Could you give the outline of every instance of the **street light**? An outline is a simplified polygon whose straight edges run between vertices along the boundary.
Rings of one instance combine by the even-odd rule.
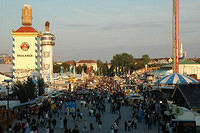
[[[160,80],[159,82],[160,78],[160,74],[159,73],[156,77],[158,80],[158,89],[160,93],[160,94],[157,98],[158,110],[158,133],[160,133],[160,106],[162,103],[161,96],[161,92],[160,83],[159,84]]]
[[[7,83],[7,88],[6,86],[7,90],[7,130],[9,133],[9,92],[10,86],[9,88],[9,83],[13,81],[11,80],[7,79],[2,82],[5,82]]]

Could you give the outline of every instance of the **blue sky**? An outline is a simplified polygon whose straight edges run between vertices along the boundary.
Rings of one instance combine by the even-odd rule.
[[[24,4],[28,4],[32,5],[33,11],[33,27],[39,31],[44,31],[44,24],[46,20],[50,21],[50,31],[56,35],[56,44],[54,50],[55,60],[58,60],[58,56],[62,56],[62,60],[95,59],[93,60],[100,59],[109,61],[112,57],[114,55],[118,53],[127,52],[131,54],[135,57],[140,57],[144,54],[148,54],[152,57],[170,57],[172,54],[171,36],[172,18],[172,0],[0,0],[0,46],[1,44],[0,53],[4,52],[11,53],[12,44],[11,33],[12,29],[18,29],[21,25],[21,9]],[[200,36],[200,0],[180,0],[180,42],[182,42],[185,50],[187,51],[187,55],[191,57],[200,57]]]

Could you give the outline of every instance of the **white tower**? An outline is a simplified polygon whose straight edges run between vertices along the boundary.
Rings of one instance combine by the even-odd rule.
[[[51,24],[47,21],[45,24],[45,32],[42,36],[41,39],[42,55],[42,69],[43,77],[45,82],[51,82],[52,84],[53,78],[53,48],[55,44],[55,36],[49,32],[49,26]]]
[[[184,57],[183,48],[183,44],[181,42],[180,53],[180,58],[183,58]]]

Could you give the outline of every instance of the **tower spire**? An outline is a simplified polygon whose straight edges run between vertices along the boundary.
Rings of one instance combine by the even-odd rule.
[[[45,23],[45,32],[49,32],[49,28],[50,24],[47,20]]]

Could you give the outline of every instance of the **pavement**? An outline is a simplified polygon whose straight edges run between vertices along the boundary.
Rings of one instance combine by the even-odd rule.
[[[81,106],[79,102],[76,102],[77,106],[83,114],[83,119],[79,121],[78,126],[80,133],[82,132],[84,120],[86,120],[88,129],[89,131],[89,124],[92,123],[93,123],[94,129],[94,133],[111,133],[111,129],[110,129],[113,122],[117,119],[118,115],[117,113],[115,114],[110,113],[110,104],[108,103],[106,103],[106,111],[102,116],[101,118],[102,122],[102,130],[100,131],[98,130],[98,126],[95,117],[93,117],[89,116],[87,107]],[[119,130],[118,133],[157,133],[157,127],[156,125],[152,125],[152,129],[148,131],[147,126],[143,123],[145,122],[138,122],[137,127],[137,129],[134,129],[130,132],[125,132],[124,127],[124,121],[126,120],[130,120],[131,118],[131,108],[129,107],[122,106],[121,109],[121,118],[119,126]],[[61,129],[58,121],[61,116],[64,120],[65,115],[66,116],[68,121],[68,128],[74,129],[74,121],[71,116],[68,116],[62,112],[60,114],[60,117],[57,117],[57,115],[53,115],[53,118],[56,118],[57,122],[56,128],[54,130],[55,133],[64,133],[64,129]],[[46,132],[45,128],[39,128],[38,132],[41,133],[46,133]]]

